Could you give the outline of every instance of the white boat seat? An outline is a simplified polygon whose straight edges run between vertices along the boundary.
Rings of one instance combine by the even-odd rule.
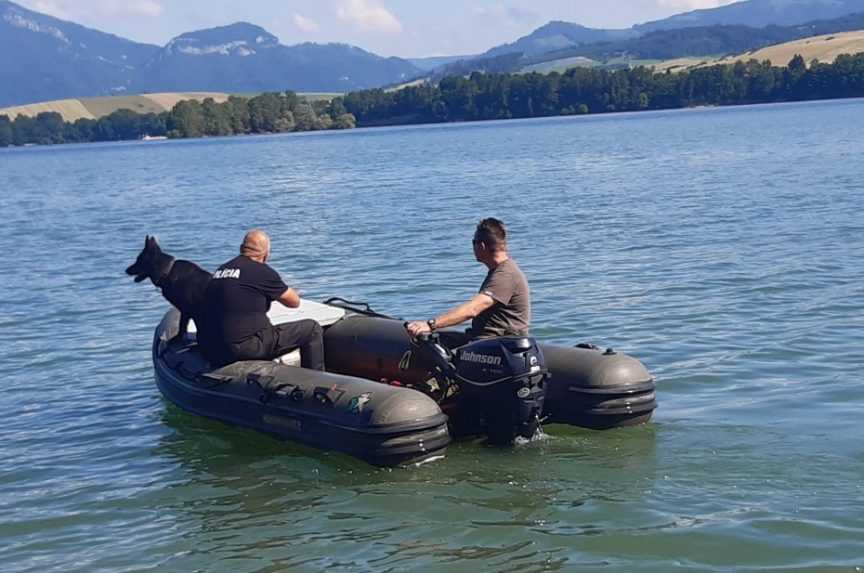
[[[295,309],[289,308],[276,301],[272,303],[268,316],[273,325],[285,324],[307,319],[314,319],[320,326],[325,327],[334,324],[344,317],[346,313],[345,309],[303,299],[299,307]],[[193,319],[189,325],[188,332],[196,334],[197,330]]]

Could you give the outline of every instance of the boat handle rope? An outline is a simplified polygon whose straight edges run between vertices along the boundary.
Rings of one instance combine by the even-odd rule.
[[[369,304],[365,302],[352,301],[339,297],[333,297],[324,301],[323,304],[340,308],[370,317],[397,320],[402,320],[397,318],[386,315],[373,310]]]
[[[405,352],[400,360],[399,365],[399,370],[403,372],[410,370],[411,361],[413,357],[413,350],[410,349]]]

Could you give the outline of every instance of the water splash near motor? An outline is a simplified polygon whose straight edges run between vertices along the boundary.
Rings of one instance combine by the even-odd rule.
[[[517,436],[514,440],[514,446],[521,447],[540,442],[545,442],[549,441],[553,438],[545,433],[542,426],[538,425],[537,429],[531,438],[526,438],[522,436]]]

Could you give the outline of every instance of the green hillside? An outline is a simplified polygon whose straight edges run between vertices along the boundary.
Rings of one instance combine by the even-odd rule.
[[[98,119],[121,109],[128,109],[140,114],[169,112],[179,101],[190,100],[203,101],[210,97],[218,103],[226,102],[230,94],[218,92],[180,92],[176,93],[161,93],[58,100],[10,107],[0,109],[0,115],[5,115],[12,119],[20,115],[33,117],[43,112],[58,112],[66,122],[73,122],[79,119]],[[342,94],[330,93],[304,93],[299,95],[309,101],[329,101]],[[242,97],[253,97],[259,94],[242,94]]]

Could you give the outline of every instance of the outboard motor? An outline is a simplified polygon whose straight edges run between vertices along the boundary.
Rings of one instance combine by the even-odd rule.
[[[485,422],[485,431],[491,443],[510,443],[517,435],[531,440],[539,427],[545,392],[545,387],[549,374],[541,350],[534,339],[525,337],[508,337],[479,340],[452,351],[441,344],[436,333],[417,338],[424,360],[430,362],[439,389],[437,398],[443,403],[450,396],[454,385],[459,389],[455,399],[462,402],[459,407],[461,414],[475,419],[482,418]]]

